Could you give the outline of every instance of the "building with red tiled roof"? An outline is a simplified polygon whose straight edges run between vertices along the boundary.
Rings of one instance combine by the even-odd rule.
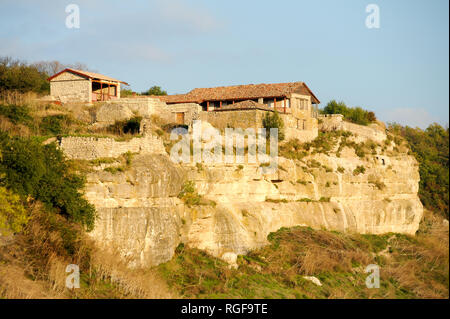
[[[261,84],[254,84],[206,88],[196,88],[186,94],[181,94],[164,96],[158,97],[168,104],[191,103],[196,103],[201,105],[204,111],[216,111],[239,102],[250,100],[270,108],[286,113],[291,112],[291,107],[295,104],[300,104],[301,109],[308,108],[308,104],[312,110],[312,105],[317,106],[320,102],[314,94],[304,82],[291,82],[287,83]]]
[[[62,102],[89,102],[102,101],[120,98],[120,85],[123,84],[128,85],[128,83],[101,74],[75,69],[67,68],[48,78],[50,82],[50,95]]]

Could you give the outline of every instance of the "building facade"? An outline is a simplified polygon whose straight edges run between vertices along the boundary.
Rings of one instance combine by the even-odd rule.
[[[120,85],[123,84],[128,85],[127,83],[101,74],[67,68],[48,78],[50,85],[50,95],[54,98],[64,103],[69,102],[84,102],[88,103],[111,100],[120,98]]]
[[[168,105],[168,109],[172,109],[171,121],[181,124],[188,124],[185,120],[190,105],[199,105],[199,119],[209,122],[215,127],[221,129],[229,126],[245,128],[250,127],[261,127],[262,117],[268,112],[279,112],[285,124],[286,135],[290,138],[302,137],[306,140],[310,140],[316,137],[318,133],[318,123],[317,119],[319,100],[304,82],[289,82],[291,83],[257,84],[209,88],[197,88],[186,94],[163,96],[157,97]]]

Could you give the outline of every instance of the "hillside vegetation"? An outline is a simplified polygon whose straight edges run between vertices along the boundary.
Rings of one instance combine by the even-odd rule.
[[[42,144],[47,138],[67,134],[99,134],[122,138],[127,134],[136,134],[139,118],[117,123],[105,131],[93,131],[89,128],[91,108],[74,104],[71,112],[62,106],[36,103],[31,94],[45,93],[47,89],[40,84],[46,72],[36,66],[6,63],[0,71],[0,87],[15,90],[2,95],[0,102],[0,298],[161,298],[179,297],[214,298],[449,298],[448,226],[442,220],[442,216],[448,216],[448,130],[434,124],[424,131],[396,125],[389,126],[389,144],[392,140],[404,150],[408,145],[420,164],[420,195],[423,203],[431,211],[439,213],[439,217],[427,211],[417,236],[413,237],[398,234],[374,235],[345,234],[301,227],[282,229],[268,236],[268,246],[239,257],[237,269],[230,269],[226,263],[202,251],[179,245],[173,259],[157,267],[130,271],[126,266],[126,261],[116,260],[117,252],[107,252],[97,249],[86,234],[95,226],[95,210],[83,197],[85,163],[67,160],[54,143]],[[285,142],[279,153],[288,158],[303,157],[312,152],[327,152],[336,145],[353,147],[361,158],[372,151],[374,145],[350,143],[346,132],[320,133],[318,138],[310,143]],[[381,289],[366,289],[364,267],[370,263],[381,266]],[[81,273],[81,288],[72,290],[65,289],[65,267],[69,264],[79,264]],[[365,125],[375,118],[366,111],[344,109],[346,119]],[[26,86],[17,84],[15,77],[28,77],[28,72],[37,72]],[[316,276],[323,286],[317,286],[303,276]]]
[[[158,267],[160,272],[174,289],[186,298],[449,298],[449,277],[448,226],[444,225],[440,219],[427,212],[417,236],[413,237],[399,234],[369,235],[346,234],[313,229],[306,227],[283,228],[267,237],[271,245],[238,257],[238,269],[232,269],[224,262],[200,250],[179,246],[173,259]],[[377,264],[380,268],[380,288],[368,289],[365,284],[366,276],[365,267],[370,264]],[[317,285],[304,277],[313,275],[320,280],[322,286]]]
[[[448,219],[449,215],[449,127],[445,129],[437,123],[430,125],[425,131],[419,128],[403,127],[397,124],[390,124],[389,131],[405,140],[419,163],[420,180],[419,189],[419,196],[425,207],[438,213],[444,216]]]
[[[358,124],[363,125],[367,125],[377,120],[374,112],[365,110],[360,107],[349,107],[343,102],[338,102],[332,99],[320,112],[323,114],[339,114],[343,115],[345,120]]]

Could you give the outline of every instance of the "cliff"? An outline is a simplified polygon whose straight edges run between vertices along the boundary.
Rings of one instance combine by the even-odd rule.
[[[222,164],[210,165],[174,164],[166,154],[136,154],[128,168],[122,171],[105,171],[98,167],[88,175],[86,197],[97,209],[99,218],[92,235],[103,247],[116,248],[135,267],[158,264],[170,260],[179,243],[204,250],[233,264],[237,255],[267,244],[267,235],[281,228],[299,225],[335,231],[379,234],[391,232],[413,234],[417,231],[424,210],[417,195],[419,178],[417,161],[407,151],[394,143],[372,143],[367,154],[361,155],[360,145],[348,141],[361,140],[360,136],[350,137],[333,133],[325,138],[334,141],[328,151],[322,151],[316,144],[300,158],[279,158],[277,173],[262,175],[257,164],[230,165]],[[195,195],[202,199],[197,205],[188,205],[177,196],[189,180],[195,185]],[[282,157],[290,154],[281,152]]]

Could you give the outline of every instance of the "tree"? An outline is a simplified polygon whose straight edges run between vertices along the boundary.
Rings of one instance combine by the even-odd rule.
[[[37,140],[32,138],[25,138],[11,137],[4,133],[0,133],[0,185],[8,188],[24,198],[31,197],[42,202],[50,209],[66,217],[70,220],[82,224],[88,231],[93,229],[96,214],[95,209],[83,196],[81,191],[84,187],[85,179],[72,171],[62,152],[54,143],[43,145]]]
[[[419,185],[419,196],[424,206],[429,209],[439,213],[448,218],[449,214],[449,131],[448,126],[446,129],[436,123],[432,124],[425,130],[418,128],[404,127],[398,124],[390,123],[388,128],[391,133],[401,136],[406,139],[413,154],[419,163],[420,182]]]
[[[78,62],[72,65],[65,65],[57,61],[42,61],[30,64],[10,57],[0,57],[0,90],[12,90],[24,93],[32,91],[32,92],[48,94],[50,86],[47,80],[48,77],[66,68],[71,68],[88,71],[88,67],[84,64]]]
[[[262,125],[266,130],[267,137],[271,136],[270,135],[270,128],[274,128],[278,129],[278,138],[280,141],[284,140],[285,135],[284,134],[284,124],[283,120],[280,116],[277,111],[273,112],[266,112],[265,116],[262,121]]]
[[[125,97],[132,96],[134,92],[130,89],[121,88],[120,93],[121,97]]]
[[[167,95],[167,92],[163,90],[162,90],[160,86],[152,86],[150,89],[144,92],[142,92],[142,95],[149,95],[162,96]]]
[[[49,84],[47,80],[47,74],[40,72],[36,66],[30,65],[27,64],[18,60],[14,60],[9,57],[0,58],[0,88],[7,90],[15,90],[23,93],[31,91],[38,93],[49,93]]]
[[[340,102],[334,101],[336,100],[331,100],[320,113],[325,114],[339,114],[343,115],[345,120],[358,124],[363,125],[367,125],[372,122],[376,122],[376,117],[374,112],[370,112],[359,107],[347,107],[345,103],[341,101]]]

